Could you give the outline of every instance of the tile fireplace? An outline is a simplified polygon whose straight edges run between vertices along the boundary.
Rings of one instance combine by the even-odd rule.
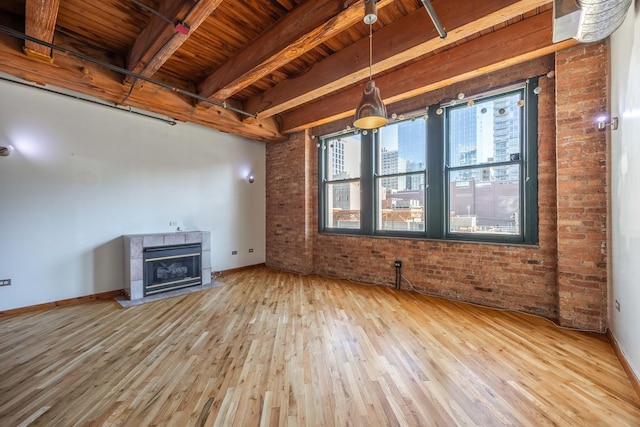
[[[136,300],[144,297],[182,288],[207,285],[211,284],[210,245],[210,232],[201,231],[181,232],[147,234],[123,235],[124,251],[125,282],[124,291],[130,300]]]

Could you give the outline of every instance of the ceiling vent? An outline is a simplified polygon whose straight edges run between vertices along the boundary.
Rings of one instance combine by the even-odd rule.
[[[596,42],[610,36],[623,22],[633,0],[554,0],[553,42],[555,43],[572,38],[584,43]]]

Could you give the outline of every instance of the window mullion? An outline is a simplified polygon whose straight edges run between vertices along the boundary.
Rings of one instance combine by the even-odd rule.
[[[437,114],[438,105],[429,107],[429,118],[427,126],[427,187],[425,208],[426,214],[426,221],[427,237],[432,238],[443,238],[444,222],[445,218],[444,205],[444,163],[445,159],[444,154],[444,115]]]
[[[528,80],[526,87],[527,95],[527,99],[524,122],[525,130],[524,140],[526,153],[523,168],[523,189],[524,208],[522,216],[524,235],[527,243],[538,243],[538,177],[537,173],[538,157],[538,146],[537,142],[538,134],[538,109],[537,94],[533,91],[538,85],[538,77]]]
[[[324,142],[320,144],[319,143],[317,148],[318,168],[318,173],[317,177],[319,185],[318,198],[318,231],[321,232],[325,230],[326,226],[326,221],[327,215],[326,211],[327,207],[326,198],[326,185],[325,181],[326,169],[326,160],[324,146],[325,148]]]
[[[361,139],[361,230],[363,234],[369,235],[374,233],[375,215],[375,147],[379,140],[380,132],[367,131],[366,135],[362,132]]]

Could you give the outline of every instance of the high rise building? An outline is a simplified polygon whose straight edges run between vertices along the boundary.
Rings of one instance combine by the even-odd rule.
[[[402,158],[400,158],[398,150],[383,150],[381,158],[381,173],[384,175],[406,172],[406,161]],[[405,177],[391,177],[387,178],[382,178],[381,184],[384,188],[391,189],[398,189],[405,186]]]
[[[405,167],[405,171],[420,171],[425,169],[426,165],[426,121],[421,119],[405,121],[398,124],[398,154],[399,162],[404,161]],[[423,178],[419,176],[408,176],[405,183],[407,189],[419,190],[422,185]]]
[[[331,155],[331,175],[334,176],[341,174],[345,171],[345,145],[343,141],[338,139],[332,141],[330,145]]]
[[[477,164],[478,160],[478,144],[479,126],[482,124],[478,118],[478,110],[476,105],[468,107],[458,108],[450,111],[448,119],[449,145],[449,157],[448,161],[451,166],[464,166]],[[458,180],[481,179],[478,175],[478,170],[472,169],[459,172]]]
[[[512,155],[520,155],[520,139],[521,135],[520,122],[521,107],[517,104],[520,99],[520,94],[518,93],[510,96],[498,99],[494,101],[493,116],[494,162],[501,162],[510,161]],[[501,181],[518,179],[518,173],[517,168],[505,166],[495,168],[494,179]]]

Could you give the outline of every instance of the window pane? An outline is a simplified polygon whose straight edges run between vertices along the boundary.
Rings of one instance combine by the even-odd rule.
[[[327,206],[327,223],[324,225],[328,228],[337,228],[360,229],[360,181],[351,181],[353,182],[335,183],[330,183],[326,184]]]
[[[377,173],[383,175],[419,171],[425,170],[426,160],[426,121],[422,118],[415,118],[417,119],[398,122],[381,128],[379,151],[377,154],[378,164]]]
[[[514,235],[520,235],[520,192],[519,165],[477,168],[460,171],[453,171],[449,173],[449,231],[455,233],[496,233]]]
[[[328,170],[327,175],[327,180],[339,180],[343,179],[356,178],[360,177],[360,135],[350,135],[331,139],[326,141],[327,151],[327,166]]]
[[[386,178],[377,178],[378,196],[378,207],[377,216],[378,220],[377,229],[382,231],[386,230],[403,231],[425,231],[425,202],[425,180],[424,173],[418,174],[404,175]],[[390,184],[390,179],[394,182]]]
[[[518,91],[502,96],[483,101],[479,101],[470,106],[452,107],[448,109],[448,131],[449,135],[448,158],[449,167],[465,166],[510,161],[516,161],[520,159],[521,135],[521,115],[523,103],[522,98],[522,92]]]

